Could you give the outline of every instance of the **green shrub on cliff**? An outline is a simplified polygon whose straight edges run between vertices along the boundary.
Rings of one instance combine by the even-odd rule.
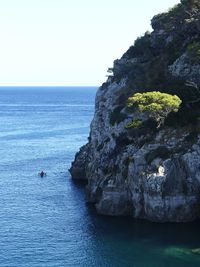
[[[132,58],[144,55],[145,54],[149,53],[149,52],[151,45],[150,36],[150,32],[147,31],[143,36],[139,37],[135,40],[134,45],[130,47],[126,53],[123,55],[126,57]]]
[[[158,128],[163,124],[166,117],[172,112],[177,112],[182,102],[180,98],[177,96],[159,92],[160,91],[152,91],[154,92],[138,93],[134,94],[133,96],[128,98],[128,101],[127,106],[130,107],[136,106],[140,112],[142,112],[147,113],[150,118],[157,122],[157,126]]]
[[[133,120],[125,125],[125,129],[128,129],[139,128],[142,124],[143,123],[141,119],[136,119],[134,120]]]
[[[170,8],[168,12],[171,16],[172,14],[175,15],[179,12],[181,11],[182,6],[179,2],[179,4],[177,4],[171,8]]]
[[[122,108],[123,110],[123,106],[119,106],[117,107],[111,112],[110,117],[110,123],[112,126],[116,123],[117,124],[124,120],[126,117],[126,115],[122,113],[121,112]]]
[[[188,54],[196,61],[199,61],[200,59],[200,43],[195,41],[193,42],[192,43],[188,45],[187,50]]]
[[[196,8],[200,7],[200,3],[199,0],[181,0],[181,4],[186,5],[184,6],[196,7]]]

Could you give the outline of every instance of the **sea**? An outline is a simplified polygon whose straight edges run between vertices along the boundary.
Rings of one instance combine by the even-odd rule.
[[[73,181],[68,171],[76,153],[87,141],[90,125],[94,112],[95,95],[97,87],[0,87],[0,267],[117,267],[200,267],[200,255],[192,253],[192,249],[200,248],[200,222],[185,224],[162,224],[133,219],[128,217],[109,217],[98,215],[92,205],[85,202],[85,192],[84,185]],[[38,174],[42,170],[47,173],[46,177],[41,178]]]

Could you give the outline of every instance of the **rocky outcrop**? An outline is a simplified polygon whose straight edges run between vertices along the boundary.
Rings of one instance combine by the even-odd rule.
[[[200,73],[199,62],[195,63],[197,64],[194,63],[192,58],[187,54],[185,53],[179,57],[173,64],[169,66],[169,72],[172,76],[172,77],[184,79],[187,81],[193,82],[199,86],[200,86],[199,82],[200,82],[199,76],[200,78]]]
[[[185,0],[168,13],[161,14],[153,18],[152,23],[153,31],[136,40],[135,44],[120,59],[115,61],[112,71],[113,73],[99,89],[96,96],[95,113],[91,126],[89,142],[77,154],[70,170],[73,179],[87,179],[87,201],[94,203],[98,212],[107,215],[130,215],[135,218],[141,218],[161,222],[183,222],[195,220],[200,217],[200,109],[199,97],[200,74],[200,7],[197,0]],[[157,129],[152,121],[136,111],[130,113],[126,106],[127,98],[134,93],[155,90],[176,94],[184,101],[181,110],[175,115],[171,115],[161,129]],[[127,129],[126,124],[134,119],[141,119],[144,123],[139,128]]]
[[[71,174],[74,179],[83,180],[87,180],[86,171],[86,166],[87,166],[89,162],[88,158],[89,150],[89,144],[87,144],[80,148],[80,150],[79,153],[76,154],[74,162],[72,164],[71,168],[69,170]]]

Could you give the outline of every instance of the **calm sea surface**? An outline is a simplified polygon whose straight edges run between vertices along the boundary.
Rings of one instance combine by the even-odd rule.
[[[187,224],[158,224],[124,218],[117,218],[105,217],[97,215],[92,207],[85,204],[84,199],[84,189],[81,185],[72,183],[68,170],[76,152],[80,146],[86,143],[90,124],[94,111],[94,101],[96,88],[0,88],[0,267],[61,267],[70,266],[107,267],[187,267],[200,266],[200,256],[191,253],[189,249],[200,247],[200,227],[199,223]],[[47,171],[47,177],[41,179],[37,173],[42,170]]]

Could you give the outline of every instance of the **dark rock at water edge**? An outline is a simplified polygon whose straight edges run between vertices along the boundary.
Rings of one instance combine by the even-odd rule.
[[[87,144],[82,147],[81,147],[79,152],[77,153],[76,153],[74,162],[72,164],[71,169],[70,167],[69,171],[74,179],[81,180],[87,180],[86,171],[86,167],[88,163],[89,145],[90,144]]]

